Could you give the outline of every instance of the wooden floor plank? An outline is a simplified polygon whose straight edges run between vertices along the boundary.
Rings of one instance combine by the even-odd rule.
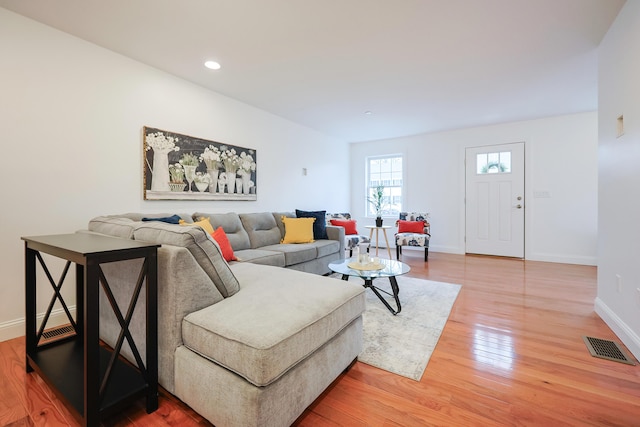
[[[17,425],[23,425],[29,417],[24,404],[26,399],[21,387],[16,387],[14,383],[11,379],[13,376],[13,366],[15,362],[15,355],[9,341],[0,343],[0,425],[9,425],[13,423]]]
[[[597,272],[595,267],[488,257],[431,253],[428,264],[423,261],[422,254],[407,250],[402,259],[411,266],[410,277],[461,284],[462,288],[437,346],[421,380],[414,381],[359,362],[334,382],[305,412],[296,422],[295,426],[404,426],[457,425],[485,427],[511,425],[534,426],[640,426],[640,366],[632,366],[591,357],[582,340],[582,334],[619,341],[615,335],[594,312]],[[24,337],[0,343],[0,378],[13,392],[0,392],[0,426],[77,425],[37,375],[24,373]],[[211,426],[208,422],[173,396],[161,390],[159,410],[152,414],[146,414],[143,400],[103,422],[102,426]]]

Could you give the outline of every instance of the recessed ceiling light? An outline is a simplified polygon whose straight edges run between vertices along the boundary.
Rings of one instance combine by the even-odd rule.
[[[373,114],[372,111],[367,110],[368,111],[366,111],[363,113],[367,115],[371,115]]]
[[[221,66],[218,62],[214,61],[207,61],[204,63],[205,67],[206,67],[213,70],[217,70],[221,68]]]

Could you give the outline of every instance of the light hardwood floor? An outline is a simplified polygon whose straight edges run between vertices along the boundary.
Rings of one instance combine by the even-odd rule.
[[[484,257],[431,253],[427,264],[422,261],[423,252],[405,251],[403,260],[411,265],[411,276],[463,285],[441,338],[420,382],[397,376],[358,362],[328,388],[296,422],[297,426],[502,426],[520,425],[541,426],[640,426],[640,366],[631,366],[591,357],[582,340],[583,335],[619,341],[593,310],[596,287],[596,268],[592,267]],[[0,426],[44,426],[77,425],[66,410],[35,374],[24,373],[24,338],[0,342]],[[145,414],[143,402],[104,422],[104,426],[189,426],[210,424],[176,399],[162,392],[159,410],[152,414]]]

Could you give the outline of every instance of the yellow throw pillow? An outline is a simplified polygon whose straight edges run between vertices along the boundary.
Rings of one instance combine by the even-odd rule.
[[[309,243],[314,242],[313,235],[313,224],[316,218],[293,218],[282,216],[282,220],[285,227],[285,236],[280,242],[284,244],[297,243]]]
[[[212,226],[210,222],[209,217],[200,217],[198,222],[188,223],[183,220],[179,220],[179,224],[185,226],[199,226],[205,230],[208,234],[213,234],[214,232],[213,226]]]

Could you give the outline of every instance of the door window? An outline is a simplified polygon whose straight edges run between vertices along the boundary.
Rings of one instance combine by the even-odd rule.
[[[480,153],[476,155],[476,169],[478,174],[511,173],[511,152],[509,151],[502,152]]]

